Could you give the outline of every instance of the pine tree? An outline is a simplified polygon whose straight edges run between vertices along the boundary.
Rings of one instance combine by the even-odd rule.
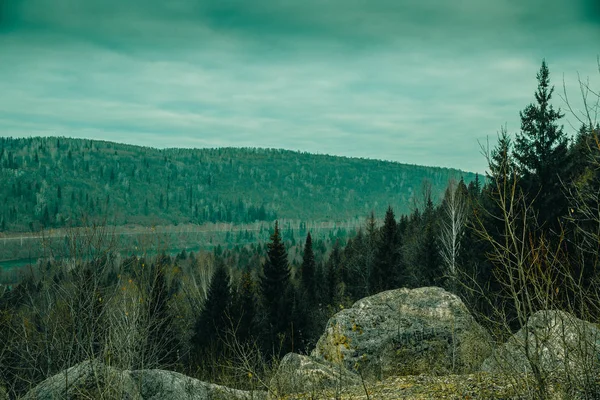
[[[469,198],[474,199],[478,198],[479,195],[481,191],[481,185],[478,172],[477,174],[476,172],[475,178],[474,180],[470,182],[467,188]]]
[[[290,282],[290,273],[285,246],[281,239],[278,223],[276,221],[274,232],[271,236],[271,241],[267,246],[267,258],[263,267],[263,274],[260,281],[261,294],[263,298],[266,315],[267,331],[272,343],[274,343],[278,335],[285,334],[288,327],[289,319],[289,310],[285,310],[289,302],[286,296]]]
[[[254,333],[254,322],[256,313],[255,300],[255,283],[249,266],[246,266],[242,272],[239,284],[234,296],[234,303],[233,312],[235,313],[234,318],[234,322],[237,326],[236,333],[236,337],[242,344],[250,341]]]
[[[401,286],[404,284],[401,268],[401,259],[398,229],[393,210],[390,206],[386,212],[383,226],[381,229],[380,241],[377,250],[370,276],[370,292],[375,293]]]
[[[327,275],[326,277],[327,285],[326,289],[327,303],[334,306],[341,302],[341,297],[338,292],[338,287],[342,281],[341,280],[341,253],[339,240],[336,241],[329,257],[326,263],[326,271]]]
[[[301,280],[303,289],[307,295],[309,303],[314,303],[315,297],[316,296],[315,289],[315,259],[313,250],[312,245],[312,239],[309,231],[307,236],[304,249],[303,260],[301,268]]]
[[[212,276],[206,299],[202,310],[195,324],[194,333],[191,340],[194,348],[197,354],[201,354],[203,350],[211,349],[218,353],[220,350],[220,344],[225,332],[228,327],[228,319],[231,301],[230,278],[225,265],[222,259],[218,257],[216,268]]]
[[[569,158],[571,162],[569,168],[569,181],[575,181],[574,183],[580,186],[589,182],[593,176],[597,174],[595,164],[600,161],[598,153],[598,144],[596,141],[598,138],[598,132],[600,132],[600,127],[593,128],[587,124],[582,124],[578,131],[574,141],[569,150],[570,156]]]
[[[443,263],[441,258],[437,241],[438,231],[434,205],[430,196],[428,195],[422,221],[423,224],[421,229],[422,235],[419,250],[418,260],[420,260],[421,270],[421,281],[420,286],[443,286],[445,281],[445,274],[443,270]]]
[[[598,138],[600,133],[600,126],[593,127],[588,124],[582,124],[570,149],[571,161],[569,172],[570,191],[573,197],[573,205],[568,211],[571,222],[570,227],[575,228],[566,232],[567,240],[567,251],[570,256],[573,269],[573,275],[579,279],[582,285],[586,289],[593,285],[598,273],[597,259],[588,255],[597,253],[597,242],[586,235],[581,233],[595,231],[597,224],[594,218],[591,218],[590,210],[599,210],[600,202],[597,195],[600,191],[600,172],[597,167],[600,163],[600,155]]]
[[[364,252],[364,267],[366,271],[368,287],[366,288],[368,293],[376,293],[370,288],[371,284],[371,274],[374,268],[374,265],[376,261],[376,255],[380,242],[380,232],[377,226],[377,221],[374,213],[372,210],[365,222]]]
[[[371,250],[367,248],[365,236],[361,227],[357,232],[356,236],[350,239],[344,249],[343,256],[345,266],[343,280],[346,284],[346,288],[349,298],[355,301],[361,298],[368,296],[369,280],[369,267],[367,264],[367,252]]]
[[[544,60],[537,76],[538,86],[535,96],[536,102],[528,105],[520,114],[521,120],[521,132],[517,134],[515,144],[514,155],[521,179],[522,187],[530,200],[536,199],[533,204],[541,224],[547,223],[550,228],[557,228],[557,219],[566,214],[567,201],[562,192],[561,177],[568,165],[568,139],[561,126],[558,125],[558,120],[564,116],[560,110],[556,111],[550,103],[554,87],[550,87],[549,70]]]
[[[493,191],[496,191],[512,181],[512,177],[515,171],[514,161],[511,153],[513,144],[511,139],[505,127],[501,127],[500,133],[498,136],[498,142],[495,148],[491,152],[489,162],[489,168],[490,172],[488,176],[489,186]]]

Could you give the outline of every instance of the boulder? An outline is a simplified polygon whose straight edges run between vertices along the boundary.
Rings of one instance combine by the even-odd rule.
[[[243,400],[266,399],[266,392],[251,392],[233,389],[227,387],[201,381],[173,371],[159,370],[156,369],[152,370],[138,370],[129,372],[130,377],[137,385],[142,400],[160,400],[164,399],[177,400]]]
[[[360,370],[367,376],[383,377],[393,375],[467,373],[478,370],[482,362],[491,352],[491,339],[485,330],[477,323],[457,296],[437,287],[425,287],[414,289],[403,288],[383,292],[357,301],[351,308],[340,311],[329,320],[325,332],[320,338],[312,355],[317,358],[344,365],[349,370]]]
[[[535,369],[546,379],[560,379],[568,377],[571,382],[580,385],[586,385],[592,383],[600,374],[600,330],[597,325],[581,320],[570,314],[560,311],[543,310],[535,313],[528,320],[525,326],[521,329],[484,361],[481,368],[485,372],[496,373],[519,374],[530,373]]]
[[[43,400],[88,398],[103,399],[147,400],[170,399],[202,400],[237,399],[243,400],[258,399],[266,399],[266,392],[246,392],[200,381],[173,371],[153,370],[122,371],[99,362],[87,360],[47,379],[28,392],[22,399],[27,400]]]
[[[92,360],[87,360],[63,371],[41,382],[24,396],[22,400],[45,400],[91,398],[115,398],[131,400],[141,399],[134,383],[128,375],[114,368]]]
[[[357,374],[350,371],[340,364],[336,365],[327,362],[316,358],[293,353],[289,353],[282,360],[275,375],[271,380],[270,385],[271,390],[279,396],[287,394],[300,392],[317,396],[325,390],[340,388],[344,388],[361,383],[360,378]]]

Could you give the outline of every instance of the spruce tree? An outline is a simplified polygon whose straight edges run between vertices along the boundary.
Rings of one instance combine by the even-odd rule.
[[[380,241],[380,232],[377,226],[377,221],[374,213],[372,210],[365,222],[365,230],[364,245],[363,249],[364,253],[364,264],[367,280],[366,292],[371,294],[375,293],[371,288],[371,274],[373,270],[376,259],[376,255]]]
[[[348,296],[352,301],[368,296],[369,280],[369,270],[367,262],[367,252],[371,250],[367,248],[366,238],[361,227],[355,237],[349,239],[343,251],[344,267],[342,279],[345,283]]]
[[[370,276],[370,292],[374,293],[395,288],[404,284],[401,268],[401,259],[398,230],[393,210],[390,205],[385,216],[383,227],[381,229],[380,239]]]
[[[569,180],[580,186],[588,183],[594,175],[598,175],[595,166],[600,161],[598,153],[598,144],[596,141],[598,138],[598,132],[600,132],[600,127],[594,128],[588,124],[582,124],[577,133],[572,145],[569,150],[570,156],[569,158],[571,162],[569,168]]]
[[[511,182],[511,178],[514,172],[514,161],[511,153],[513,144],[511,139],[505,127],[502,127],[498,139],[497,145],[491,152],[489,162],[489,168],[490,172],[488,176],[489,184],[489,188],[494,191],[498,190]]]
[[[211,349],[217,353],[220,353],[220,344],[228,327],[229,322],[228,319],[231,301],[230,280],[229,274],[225,265],[222,259],[218,257],[216,268],[213,274],[203,308],[195,324],[194,333],[192,337],[192,344],[197,353],[202,353],[203,350]]]
[[[600,171],[597,166],[600,165],[600,153],[598,145],[598,139],[600,132],[600,126],[594,127],[588,124],[582,124],[570,149],[571,159],[571,164],[569,168],[569,174],[570,190],[573,196],[573,206],[568,210],[571,230],[566,231],[567,241],[567,249],[573,268],[573,276],[577,276],[586,291],[593,284],[598,275],[598,265],[597,257],[589,256],[598,253],[598,245],[595,239],[583,233],[597,230],[597,224],[594,218],[590,218],[590,210],[599,210],[600,202],[597,195],[600,191]]]
[[[522,187],[530,200],[536,199],[533,204],[538,216],[540,224],[548,224],[549,228],[557,228],[557,219],[566,213],[567,202],[562,190],[561,177],[568,165],[568,139],[561,126],[558,125],[558,120],[564,116],[560,110],[555,110],[550,103],[554,89],[550,86],[549,71],[545,59],[537,75],[538,87],[535,94],[536,104],[530,104],[520,113],[521,121],[521,132],[517,134],[515,144],[514,155],[521,179]]]
[[[443,269],[443,263],[440,255],[437,241],[438,233],[438,229],[435,209],[431,197],[428,195],[423,216],[421,230],[422,234],[419,249],[418,257],[421,267],[421,281],[420,286],[443,286],[445,282],[445,275]]]
[[[312,245],[312,239],[309,231],[307,236],[304,248],[303,260],[301,268],[301,280],[303,289],[307,296],[310,303],[313,303],[315,299],[315,259],[313,250]]]
[[[342,264],[341,257],[341,253],[339,240],[336,241],[326,264],[327,278],[326,276],[327,284],[327,303],[334,306],[341,302],[341,296],[338,296],[338,287],[341,282],[341,273],[340,269]]]
[[[470,199],[477,199],[481,191],[481,185],[478,172],[477,174],[476,172],[475,179],[471,181],[467,187],[467,191]]]
[[[263,268],[263,272],[260,282],[260,287],[266,314],[267,331],[273,344],[278,335],[284,334],[288,326],[289,318],[289,310],[285,310],[289,302],[285,295],[289,293],[288,288],[290,284],[290,273],[285,246],[281,239],[278,223],[276,221],[274,232],[271,236],[271,241],[267,246],[267,256]]]
[[[256,312],[255,301],[255,283],[249,266],[246,266],[243,271],[240,280],[239,285],[235,293],[234,300],[234,318],[234,322],[237,325],[236,336],[241,343],[245,343],[250,341],[254,332],[254,321]]]

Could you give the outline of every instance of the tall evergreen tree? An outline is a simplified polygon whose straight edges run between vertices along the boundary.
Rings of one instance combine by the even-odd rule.
[[[195,324],[194,333],[191,340],[194,348],[197,354],[201,354],[203,350],[211,349],[219,353],[221,340],[224,336],[225,331],[229,328],[229,322],[231,298],[230,281],[230,277],[224,262],[221,258],[218,258],[216,268],[213,274],[203,308]]]
[[[438,229],[436,215],[436,211],[430,196],[428,195],[422,221],[422,226],[421,230],[422,234],[419,247],[418,258],[421,268],[421,281],[420,285],[425,286],[443,286],[445,281],[445,275],[437,241],[438,233]]]
[[[236,336],[239,341],[243,343],[248,342],[252,337],[254,333],[254,321],[256,313],[255,300],[255,283],[249,266],[246,266],[243,270],[237,290],[234,296],[234,305],[235,319],[234,321],[237,325]]]
[[[600,191],[600,172],[598,168],[600,164],[600,153],[599,144],[600,126],[593,127],[588,124],[582,124],[570,149],[571,161],[569,173],[570,191],[572,203],[568,211],[571,229],[567,231],[567,247],[573,269],[573,275],[579,278],[582,285],[586,289],[593,285],[598,275],[598,244],[594,235],[585,234],[587,232],[597,232],[597,223],[594,217],[594,210],[600,209],[600,201],[597,195]]]
[[[327,283],[327,304],[334,305],[341,303],[341,297],[339,291],[339,286],[341,282],[341,265],[342,263],[340,245],[339,240],[336,240],[329,258],[326,263],[326,267],[327,275],[326,279]]]
[[[478,197],[480,193],[481,189],[481,184],[478,173],[476,173],[475,178],[474,180],[470,182],[467,188],[468,193],[470,198],[474,199]]]
[[[309,302],[314,302],[316,293],[315,292],[315,269],[316,267],[315,258],[312,246],[312,239],[309,231],[307,236],[304,248],[303,260],[301,268],[301,278],[302,286],[308,298]]]
[[[549,71],[545,59],[537,75],[538,87],[535,94],[536,104],[530,104],[520,113],[521,121],[521,132],[517,134],[515,144],[514,155],[520,176],[523,188],[530,200],[536,199],[533,204],[541,224],[545,223],[551,228],[557,228],[557,219],[566,213],[567,202],[562,190],[561,177],[568,165],[568,138],[558,122],[564,115],[550,104],[554,88],[550,86]]]
[[[365,234],[361,227],[354,238],[350,238],[343,252],[343,256],[345,265],[343,280],[345,282],[348,295],[353,301],[368,296],[369,280],[369,269],[370,265],[367,262],[367,255],[371,250],[367,245]]]
[[[278,335],[285,334],[289,324],[289,310],[285,308],[289,304],[289,300],[285,295],[289,293],[288,289],[290,285],[290,271],[285,246],[281,239],[278,223],[276,221],[274,232],[271,236],[271,241],[267,246],[267,256],[263,268],[263,273],[261,277],[260,284],[266,315],[267,331],[273,344]]]
[[[587,183],[593,176],[597,174],[595,167],[600,160],[597,141],[600,127],[593,128],[587,124],[582,124],[578,131],[574,141],[569,150],[570,155],[569,180],[580,186]]]
[[[363,250],[364,248],[364,267],[366,271],[368,287],[366,288],[368,293],[375,293],[371,289],[371,277],[370,279],[371,272],[374,268],[374,264],[376,259],[377,248],[379,247],[380,239],[380,232],[377,226],[377,221],[374,213],[372,210],[365,222],[365,233]]]
[[[381,229],[380,241],[377,248],[376,257],[370,275],[370,292],[374,293],[395,288],[404,284],[403,271],[400,271],[401,265],[401,259],[398,229],[393,210],[390,205],[386,212],[383,226]]]
[[[496,147],[491,152],[489,161],[488,188],[496,192],[498,187],[504,187],[505,184],[510,184],[512,175],[515,171],[514,160],[512,154],[513,144],[512,140],[505,127],[501,127],[501,129]]]

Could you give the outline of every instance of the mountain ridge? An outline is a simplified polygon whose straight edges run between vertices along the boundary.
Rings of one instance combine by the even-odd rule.
[[[409,212],[418,198],[424,181],[430,181],[433,198],[439,200],[449,179],[464,179],[466,183],[475,179],[476,174],[446,167],[432,167],[373,159],[310,153],[293,150],[240,147],[202,148],[157,148],[99,140],[58,137],[33,137],[29,138],[0,138],[0,175],[4,184],[0,188],[0,231],[36,231],[43,228],[75,225],[82,215],[94,218],[110,216],[108,222],[119,225],[131,223],[142,225],[218,222],[244,223],[282,218],[293,218],[311,221],[338,221],[364,217],[372,210],[380,215],[390,204],[400,214]]]

